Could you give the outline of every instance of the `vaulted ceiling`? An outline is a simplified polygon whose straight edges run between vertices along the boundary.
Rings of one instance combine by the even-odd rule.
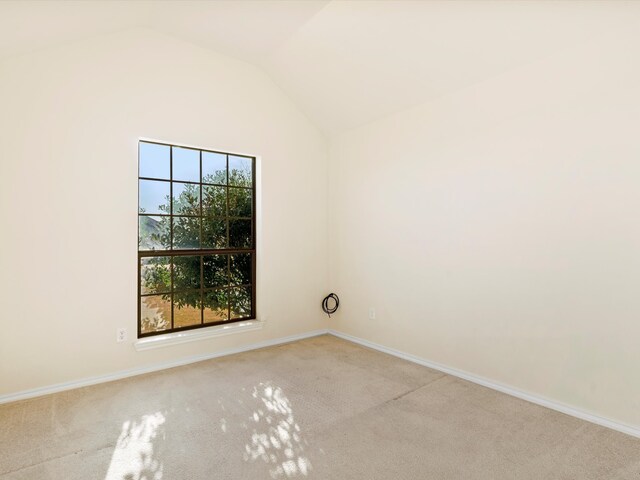
[[[325,134],[332,135],[500,74],[577,44],[595,36],[611,22],[629,18],[631,12],[639,19],[640,3],[617,2],[471,1],[255,0],[256,1],[76,1],[0,1],[0,59],[97,35],[140,26],[151,28],[224,54],[252,63],[261,68],[284,90]]]

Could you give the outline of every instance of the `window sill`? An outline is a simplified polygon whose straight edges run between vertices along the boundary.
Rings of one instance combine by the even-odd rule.
[[[182,332],[178,332],[150,337],[140,339],[134,342],[134,346],[137,351],[142,351],[169,346],[220,336],[262,329],[264,325],[264,321],[258,320],[249,320],[226,325],[221,325]]]

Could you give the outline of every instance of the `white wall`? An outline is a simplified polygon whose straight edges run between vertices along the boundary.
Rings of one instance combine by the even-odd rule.
[[[0,277],[2,308],[0,319],[0,395],[220,350],[324,327],[324,318],[318,306],[327,286],[326,187],[326,142],[293,105],[259,70],[241,62],[222,57],[184,42],[146,30],[132,30],[14,58],[0,64],[0,227],[2,239]],[[269,319],[263,330],[138,353],[132,347],[136,329],[137,195],[137,141],[139,137],[257,155],[262,161],[259,276],[258,315]],[[130,342],[116,344],[115,337],[117,327],[128,327]]]
[[[346,133],[332,143],[330,158],[330,285],[341,297],[341,311],[332,318],[338,330],[629,425],[640,426],[640,140],[640,30],[617,23],[592,41],[447,96]],[[377,308],[377,319],[368,320],[368,307]]]

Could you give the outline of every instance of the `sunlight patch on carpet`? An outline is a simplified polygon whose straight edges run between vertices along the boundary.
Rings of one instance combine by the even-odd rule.
[[[251,436],[251,441],[245,445],[244,460],[253,462],[260,460],[270,465],[270,474],[272,478],[289,478],[299,476],[307,476],[312,467],[308,459],[304,454],[307,443],[303,438],[300,426],[295,421],[291,404],[281,388],[268,383],[262,383],[253,389],[252,397],[259,402],[259,407],[255,409],[250,420],[255,424]]]
[[[161,480],[163,475],[163,464],[154,455],[154,444],[157,437],[163,433],[162,427],[166,420],[164,415],[160,412],[142,416],[139,421],[125,421],[122,426],[122,430],[116,444],[105,480]]]

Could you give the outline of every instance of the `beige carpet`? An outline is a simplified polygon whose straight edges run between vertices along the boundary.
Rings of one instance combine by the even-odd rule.
[[[263,479],[276,478],[343,479],[640,479],[640,439],[636,439],[329,336],[323,336],[286,345],[245,353],[110,383],[0,406],[0,479],[116,480]]]

